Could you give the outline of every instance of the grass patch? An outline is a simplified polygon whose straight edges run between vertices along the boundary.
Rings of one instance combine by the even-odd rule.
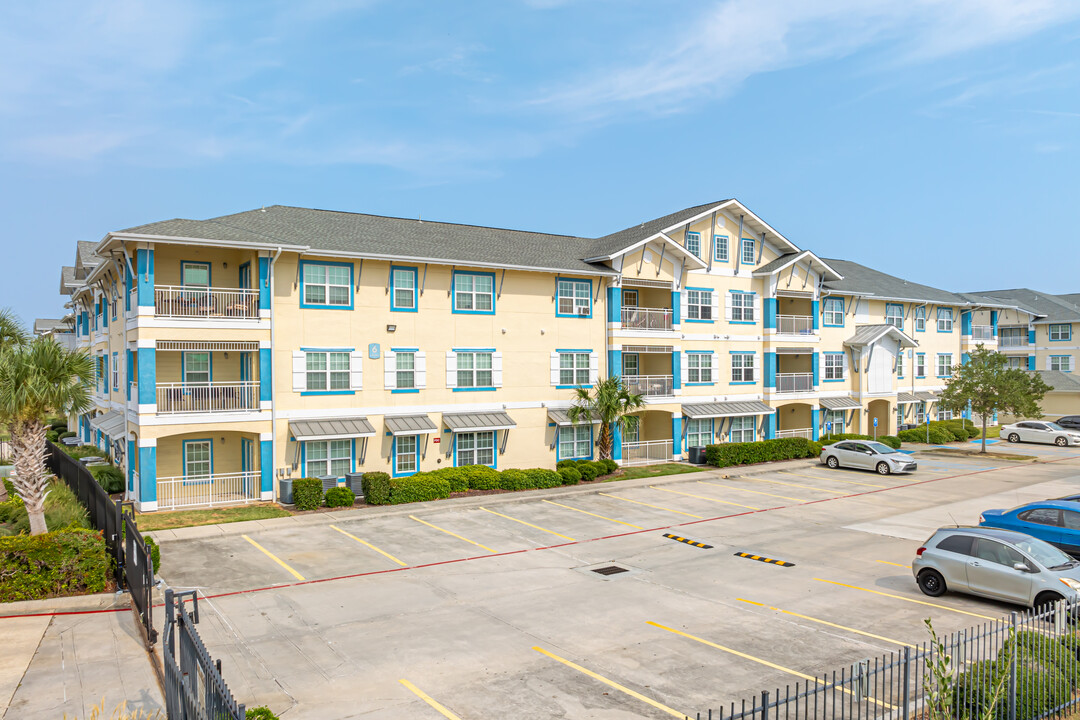
[[[977,457],[988,458],[996,460],[1007,460],[1023,462],[1037,460],[1037,456],[998,452],[992,449],[995,446],[988,446],[988,451],[984,454],[979,451],[980,445],[974,445],[969,448],[935,448],[928,450],[923,450],[922,454],[929,454],[956,457]]]
[[[257,520],[290,516],[290,512],[275,504],[254,505],[151,513],[137,515],[137,526],[141,532],[146,532],[187,527]]]
[[[639,478],[645,478],[669,475],[700,472],[714,468],[696,466],[679,463],[666,463],[666,464],[638,466],[624,468],[608,477],[603,481],[608,482]]]
[[[987,426],[985,438],[999,438],[1001,426]],[[981,435],[974,439],[975,440],[980,439]]]

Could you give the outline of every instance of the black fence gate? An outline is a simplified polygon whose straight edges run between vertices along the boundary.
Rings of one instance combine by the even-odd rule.
[[[164,665],[167,716],[169,720],[202,720],[207,717],[216,720],[243,720],[246,714],[245,705],[237,703],[222,677],[220,660],[213,661],[202,642],[195,627],[199,619],[197,592],[193,591],[175,593],[170,589],[165,590],[166,619],[164,630]],[[185,598],[190,598],[193,612],[189,615],[184,605]]]
[[[134,516],[134,503],[121,503],[121,510],[124,533],[124,575],[134,609],[142,627],[148,647],[153,647],[157,640],[157,633],[152,621],[152,595],[155,584],[152,555],[137,528]]]

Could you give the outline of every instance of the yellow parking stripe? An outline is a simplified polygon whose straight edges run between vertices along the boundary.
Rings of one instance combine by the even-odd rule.
[[[389,559],[403,567],[407,567],[407,564],[394,556],[384,551],[370,543],[343,530],[331,524],[329,527],[364,545]]]
[[[306,580],[303,576],[280,559],[271,553],[247,535],[241,535],[244,539],[290,573],[297,579],[301,581]]]
[[[854,481],[842,480],[830,477],[823,477],[814,475],[810,475],[783,470],[782,472],[802,478],[821,481],[836,482],[840,483],[881,488],[886,488],[891,486]]]
[[[545,499],[543,502],[588,515],[624,525],[637,529],[645,529],[641,526],[637,525],[594,513]]]
[[[605,493],[597,493],[600,495],[611,498],[666,511],[699,519],[704,519],[703,516],[664,507],[613,495]]]
[[[647,624],[655,627],[734,655],[789,674],[820,684],[823,683],[821,679],[768,661],[712,642],[696,636],[647,620]],[[868,697],[867,700],[880,706],[895,710],[896,707]],[[853,694],[850,690],[841,690],[846,693]]]
[[[828,493],[834,496],[838,491],[831,489],[826,489],[810,486],[803,484],[783,481],[770,478],[766,479],[754,477],[742,477],[741,479],[758,482],[762,482],[778,484]]]
[[[660,703],[594,672],[539,647],[534,646],[532,649],[571,668],[576,670],[617,690],[677,718],[684,720],[689,716]]]
[[[451,720],[462,720],[459,716],[450,711],[414,685],[406,679],[401,679],[398,681],[430,706],[447,718]]]
[[[478,507],[481,510],[498,516],[527,526],[556,536],[572,542],[576,542],[575,538],[570,537],[562,534],[525,521],[500,513],[491,510],[483,507]]]
[[[896,644],[915,648],[915,645],[892,639],[849,627],[833,623],[827,621],[771,606],[761,603],[741,598],[736,598],[740,602],[767,608],[774,611],[827,626],[851,632],[868,637]]]
[[[751,490],[746,488],[742,488],[709,481],[696,481],[700,484],[712,485],[728,489],[772,497],[800,502],[806,502],[806,499],[780,495],[759,491]]]
[[[992,617],[933,603],[861,587],[819,578],[814,578],[815,580],[851,589],[859,590],[887,597],[958,613],[983,619],[990,620],[997,620],[998,618]]]
[[[723,504],[755,510],[759,510],[760,508],[743,504],[728,501],[690,493],[653,486],[647,486],[651,489],[690,497]]]
[[[420,523],[447,534],[488,551],[491,553],[496,553],[497,551],[480,543],[474,541],[457,534],[438,526],[420,519],[412,515],[409,515],[410,518]]]
[[[903,568],[911,569],[912,566],[899,563],[883,560],[875,560],[875,562],[885,564],[891,565]]]

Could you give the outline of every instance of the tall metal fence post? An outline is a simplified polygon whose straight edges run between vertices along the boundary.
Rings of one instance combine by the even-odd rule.
[[[762,694],[762,703],[761,720],[768,720],[768,714],[769,693],[767,690],[763,690],[761,696]]]
[[[910,682],[911,678],[910,669],[910,652],[911,648],[908,646],[903,647],[903,658],[902,681],[903,685],[902,692],[902,717],[906,720],[911,717],[910,710]]]
[[[1014,610],[1010,615],[1010,620],[1012,647],[1012,651],[1010,654],[1009,687],[1008,697],[1009,699],[1008,712],[1008,720],[1016,720],[1016,702],[1017,680],[1017,651],[1016,632],[1018,624],[1018,614]]]

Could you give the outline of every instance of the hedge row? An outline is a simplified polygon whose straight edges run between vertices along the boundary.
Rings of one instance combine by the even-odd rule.
[[[839,433],[822,436],[819,441],[822,446],[830,445],[843,440],[867,440],[871,441],[875,440],[873,436],[853,433]],[[876,440],[898,450],[901,446],[901,439],[897,436],[889,436],[878,436]]]
[[[52,597],[101,592],[107,588],[111,565],[101,533],[79,529],[68,529],[33,536],[21,535],[0,538],[0,602],[43,599]]]
[[[382,472],[365,473],[362,480],[365,501],[371,505],[399,504],[446,498],[452,493],[474,490],[518,490],[550,488],[574,484],[614,472],[618,465],[612,460],[595,461],[561,461],[557,470],[539,468],[498,470],[482,465],[443,468],[438,470],[419,472],[409,476],[393,478]]]
[[[929,422],[929,443],[934,444],[946,444],[950,442],[963,441],[981,436],[981,431],[970,419],[957,418],[952,420],[936,421]],[[928,429],[926,423],[898,433],[898,437],[904,442],[928,443]]]
[[[804,438],[779,438],[754,442],[715,444],[706,446],[706,463],[718,467],[752,464],[781,460],[795,459],[820,456],[822,445]]]

